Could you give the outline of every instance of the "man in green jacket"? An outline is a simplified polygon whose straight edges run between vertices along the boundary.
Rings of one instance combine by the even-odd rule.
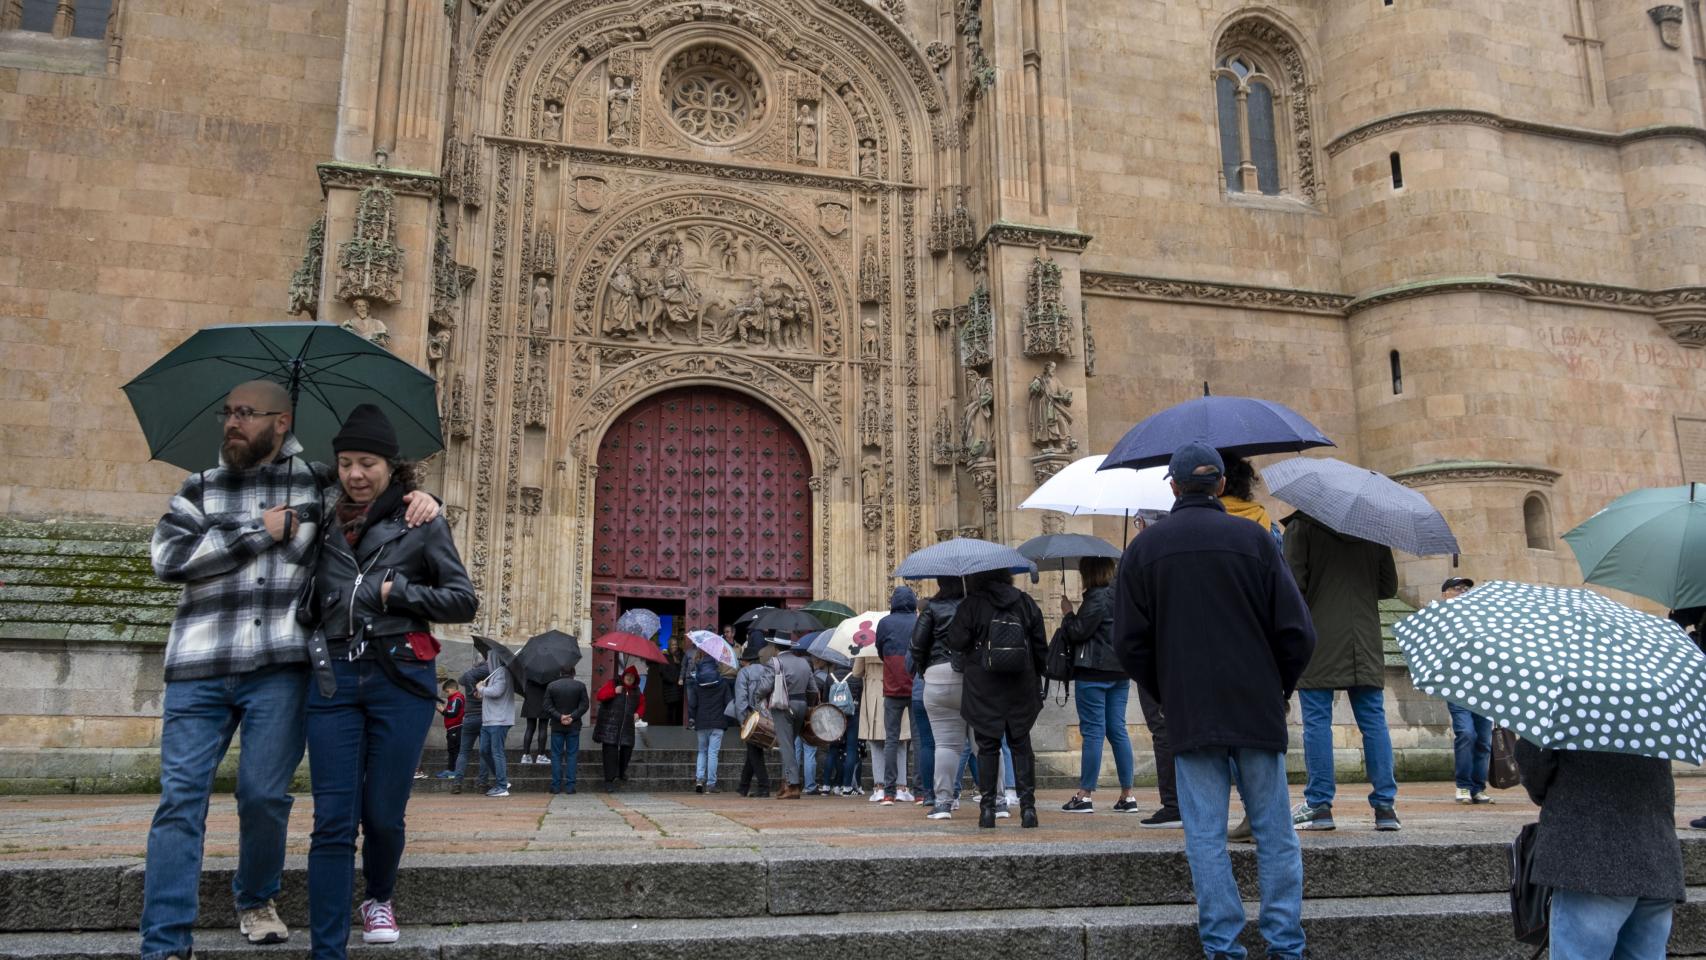
[[[1372,789],[1368,799],[1374,809],[1376,830],[1393,831],[1402,828],[1394,807],[1396,794],[1393,755],[1383,704],[1384,658],[1378,602],[1397,595],[1397,576],[1393,554],[1388,547],[1337,532],[1300,511],[1285,519],[1284,556],[1311,612],[1317,636],[1314,655],[1297,685],[1302,712],[1307,780],[1303,802],[1294,811],[1294,823],[1298,830],[1333,830],[1332,806],[1335,790],[1332,720],[1335,692],[1344,689],[1363,740],[1365,767]]]

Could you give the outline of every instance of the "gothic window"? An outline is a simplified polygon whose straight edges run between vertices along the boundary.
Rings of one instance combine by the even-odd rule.
[[[107,33],[109,16],[115,0],[7,0],[0,0],[0,30],[16,29],[35,32],[51,33],[59,37],[72,37],[90,39],[103,39]]]
[[[1291,195],[1312,202],[1318,193],[1309,100],[1310,89],[1300,49],[1285,33],[1265,20],[1250,17],[1234,24],[1221,38],[1213,71],[1222,183],[1229,194]]]
[[[763,112],[764,98],[762,79],[754,68],[740,55],[720,47],[699,45],[673,57],[664,69],[661,86],[670,118],[681,131],[694,139],[713,144],[727,144],[740,139],[754,130]]]

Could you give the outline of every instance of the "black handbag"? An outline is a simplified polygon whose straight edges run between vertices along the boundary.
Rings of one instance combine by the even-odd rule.
[[[1534,852],[1539,826],[1537,822],[1523,827],[1509,848],[1510,884],[1510,900],[1515,939],[1520,943],[1545,948],[1549,941],[1549,910],[1552,892],[1550,888],[1534,882],[1532,875]]]
[[[1510,789],[1521,784],[1521,773],[1516,761],[1517,734],[1507,728],[1500,726],[1493,729],[1491,740],[1491,753],[1488,772],[1488,785],[1497,789]]]
[[[1046,649],[1043,673],[1044,683],[1043,692],[1044,700],[1048,697],[1050,683],[1060,683],[1066,694],[1057,702],[1063,706],[1071,697],[1071,682],[1075,671],[1074,652],[1067,639],[1065,628],[1057,628]]]

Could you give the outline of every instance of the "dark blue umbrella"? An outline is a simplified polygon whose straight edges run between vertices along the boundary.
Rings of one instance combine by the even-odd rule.
[[[1080,559],[1087,557],[1099,557],[1117,560],[1122,556],[1120,549],[1100,538],[1081,534],[1046,534],[1029,539],[1018,547],[1018,552],[1036,563],[1040,570],[1058,570],[1063,572]]]
[[[1283,461],[1261,471],[1271,496],[1293,506],[1340,534],[1357,537],[1419,556],[1457,554],[1460,548],[1442,514],[1420,493],[1397,483],[1381,474],[1330,458],[1296,458]]]
[[[1166,465],[1175,451],[1188,442],[1200,442],[1219,450],[1223,456],[1248,457],[1263,454],[1301,451],[1306,449],[1334,445],[1314,424],[1281,403],[1248,397],[1206,395],[1158,412],[1131,428],[1112,449],[1100,469],[1142,468]]]
[[[1000,570],[1016,573],[1036,573],[1036,564],[1017,551],[1004,545],[974,538],[956,538],[921,549],[906,557],[894,573],[895,578],[908,579],[963,577],[982,572]]]

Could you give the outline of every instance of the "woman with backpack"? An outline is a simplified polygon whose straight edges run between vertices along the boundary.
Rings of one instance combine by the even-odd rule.
[[[1033,599],[1013,585],[1009,571],[982,572],[967,578],[965,597],[955,614],[945,643],[948,649],[961,655],[964,668],[961,713],[975,738],[979,760],[980,828],[994,828],[996,816],[996,793],[1003,735],[1012,752],[1023,827],[1036,828],[1034,759],[1029,734],[1041,710],[1043,670],[1046,652],[1042,613]]]
[[[1136,813],[1138,804],[1133,794],[1133,752],[1125,720],[1131,682],[1113,646],[1113,578],[1117,567],[1113,558],[1087,557],[1079,561],[1079,571],[1085,590],[1080,608],[1075,609],[1065,597],[1061,597],[1062,622],[1059,629],[1071,654],[1073,684],[1082,741],[1079,791],[1061,808],[1068,813],[1094,813],[1093,795],[1098,785],[1104,739],[1112,746],[1121,795],[1111,810],[1117,813]]]
[[[951,819],[958,779],[955,775],[966,740],[966,724],[961,714],[963,683],[961,657],[947,648],[947,636],[964,595],[959,578],[940,580],[937,593],[926,601],[913,630],[911,652],[912,668],[923,677],[925,713],[934,736],[934,798],[927,820]]]
[[[733,682],[722,677],[715,660],[703,656],[696,664],[692,681],[686,689],[686,726],[696,732],[697,750],[695,765],[695,793],[718,793],[718,763],[723,736],[729,722],[726,712],[733,694]]]

